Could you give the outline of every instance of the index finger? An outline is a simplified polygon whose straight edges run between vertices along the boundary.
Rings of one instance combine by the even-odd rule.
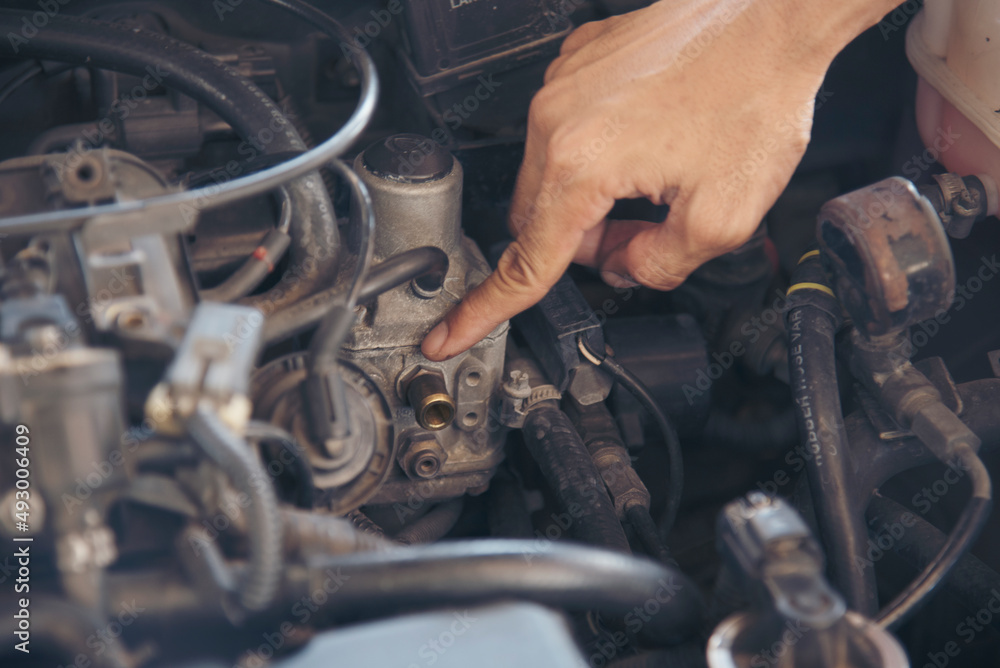
[[[522,226],[518,238],[509,245],[498,262],[497,268],[481,285],[474,289],[428,334],[422,345],[423,354],[430,360],[444,360],[469,349],[503,322],[540,301],[563,274],[573,259],[588,227],[603,218],[614,201],[604,201],[592,191],[587,193],[582,183],[563,186],[559,181],[550,179],[543,183],[535,200],[534,215]]]

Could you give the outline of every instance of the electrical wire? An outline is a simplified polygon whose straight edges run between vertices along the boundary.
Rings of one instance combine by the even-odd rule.
[[[341,160],[333,160],[329,166],[347,182],[353,194],[355,204],[358,208],[358,259],[350,285],[345,298],[345,308],[352,312],[357,303],[366,279],[373,259],[374,247],[372,242],[375,226],[375,218],[373,204],[368,189],[351,167]]]
[[[344,161],[336,160],[330,163],[330,167],[345,180],[352,191],[354,204],[358,207],[358,258],[350,284],[342,303],[334,303],[323,318],[310,344],[307,367],[307,384],[310,404],[309,417],[313,433],[319,440],[343,439],[350,435],[350,418],[343,380],[337,370],[339,352],[355,320],[355,308],[368,274],[374,251],[372,241],[375,224],[374,208],[367,186]]]
[[[601,355],[589,349],[582,337],[578,339],[578,347],[581,353],[587,360],[609,372],[619,384],[623,386],[643,407],[653,418],[663,437],[668,457],[669,477],[666,506],[659,523],[659,530],[663,537],[669,535],[678,514],[683,491],[683,457],[679,439],[674,428],[650,392],[640,380],[620,364],[610,355]]]
[[[972,497],[962,513],[944,545],[935,557],[912,583],[892,600],[876,617],[876,623],[883,628],[890,630],[897,628],[914,614],[926,603],[957,564],[963,555],[970,550],[984,527],[992,506],[992,487],[989,473],[976,453],[969,445],[963,443],[955,448],[955,454],[963,467],[967,470],[972,486]]]
[[[4,102],[23,85],[35,77],[43,73],[43,68],[37,63],[31,62],[24,70],[9,81],[0,89],[0,105]]]
[[[230,302],[240,299],[252,293],[271,272],[287,251],[291,243],[289,231],[292,215],[291,197],[284,185],[279,190],[281,202],[278,222],[274,229],[268,231],[253,253],[227,278],[217,286],[199,291],[200,298],[207,301]]]
[[[198,190],[183,191],[139,200],[88,207],[15,216],[0,220],[0,233],[11,234],[38,233],[44,231],[62,232],[78,230],[87,220],[100,216],[105,219],[121,216],[146,216],[182,206],[192,206],[198,209],[213,208],[271,191],[281,185],[325,166],[340,155],[358,139],[374,114],[379,92],[379,83],[374,61],[365,50],[352,50],[352,62],[360,74],[361,88],[358,104],[345,124],[334,134],[314,149],[277,166],[215,186],[210,197]],[[353,37],[339,22],[301,0],[258,0],[258,1],[295,14],[338,42],[353,43]]]

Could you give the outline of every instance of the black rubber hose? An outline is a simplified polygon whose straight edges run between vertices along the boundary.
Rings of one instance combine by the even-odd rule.
[[[891,550],[916,571],[922,571],[943,548],[947,541],[947,535],[935,526],[918,515],[890,498],[876,495],[869,505],[868,512],[871,540],[876,541],[884,536],[885,527],[902,527],[902,532],[890,534],[892,538]],[[944,589],[960,600],[968,612],[975,613],[982,608],[982,599],[985,592],[1000,591],[1000,574],[971,553],[966,553],[958,562],[951,574],[943,584]],[[994,629],[1000,631],[1000,616],[994,616],[992,623]]]
[[[434,542],[444,537],[457,523],[464,508],[464,498],[457,498],[438,504],[424,515],[416,519],[397,533],[393,538],[397,542],[406,545],[425,544]]]
[[[390,613],[447,606],[462,606],[499,601],[522,600],[575,611],[597,610],[619,618],[631,615],[642,628],[643,635],[665,642],[679,642],[700,630],[705,607],[697,587],[677,569],[612,551],[558,542],[541,545],[535,540],[490,540],[444,542],[333,558],[311,566],[308,580],[295,589],[287,588],[285,597],[298,599],[304,586],[315,592],[335,572],[342,584],[319,614],[331,622],[370,618]]]
[[[0,664],[7,666],[36,665],[29,658],[43,652],[48,656],[54,654],[68,662],[81,657],[93,668],[125,668],[132,663],[125,661],[120,640],[101,637],[100,644],[92,643],[100,630],[108,628],[109,620],[103,619],[85,608],[66,601],[32,593],[28,610],[30,615],[30,654],[24,654],[13,647],[20,640],[14,633],[19,630],[13,596],[1,609],[0,633],[6,642],[0,653]]]
[[[579,540],[625,553],[630,553],[629,545],[603,481],[584,443],[567,415],[551,402],[543,402],[530,410],[525,420],[522,433],[526,445],[569,519],[568,533]]]
[[[236,435],[213,413],[203,408],[198,408],[187,424],[190,436],[202,449],[227,475],[237,490],[247,495],[250,501],[247,510],[247,538],[249,546],[249,564],[240,587],[240,601],[247,610],[259,611],[268,607],[274,598],[283,574],[282,533],[282,522],[275,491],[269,477],[247,443]]]
[[[958,563],[962,556],[970,550],[987,522],[992,506],[992,488],[989,473],[975,452],[969,445],[963,443],[955,447],[955,454],[968,473],[972,486],[972,497],[960,516],[948,539],[934,558],[924,569],[918,578],[892,600],[879,614],[875,621],[882,627],[890,630],[897,628],[927,603],[932,595]]]
[[[875,598],[874,571],[870,564],[859,567],[856,556],[864,553],[868,533],[861,519],[863,506],[859,509],[852,496],[854,471],[847,440],[838,387],[834,339],[839,323],[840,306],[829,287],[827,277],[817,257],[811,257],[796,268],[789,291],[789,306],[786,316],[789,339],[789,361],[791,388],[796,407],[802,443],[807,453],[806,468],[815,513],[834,583],[851,608],[867,615],[874,614]],[[825,286],[825,290],[813,287],[795,288],[799,286]]]
[[[370,270],[358,296],[358,303],[364,303],[389,290],[419,278],[426,277],[426,288],[431,289],[442,284],[447,273],[449,262],[447,254],[437,247],[421,247],[406,251],[384,261]],[[335,286],[304,299],[284,310],[280,318],[273,318],[266,321],[263,337],[266,344],[272,344],[305,331],[319,323],[328,312],[332,304],[342,299],[345,289],[341,286]]]
[[[9,40],[0,40],[0,54],[15,57],[63,61],[130,74],[156,81],[204,103],[233,127],[255,153],[305,151],[306,147],[292,125],[276,105],[257,86],[220,60],[198,49],[162,34],[119,24],[102,22],[60,14],[49,18],[48,24],[31,39],[15,44]],[[287,277],[273,290],[248,300],[268,315],[333,280],[340,251],[340,240],[331,202],[319,174],[313,172],[287,184],[293,209],[292,226],[291,268]],[[25,18],[30,21],[31,13],[0,9],[0,34],[18,33]]]

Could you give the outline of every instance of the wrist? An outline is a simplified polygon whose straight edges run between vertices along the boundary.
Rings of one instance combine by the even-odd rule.
[[[819,2],[815,0],[765,0],[755,3],[770,13],[768,20],[774,21],[780,29],[786,32],[791,57],[802,63],[816,63],[825,69],[837,54],[862,32],[875,25],[888,13],[900,4],[900,0],[841,0],[837,2]]]

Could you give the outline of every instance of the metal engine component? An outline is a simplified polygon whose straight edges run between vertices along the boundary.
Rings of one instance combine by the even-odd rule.
[[[847,611],[844,599],[825,581],[823,552],[800,515],[785,501],[755,492],[726,506],[718,520],[718,545],[729,565],[743,579],[756,609],[729,617],[718,626],[709,641],[708,656],[710,668],[747,668],[763,664],[789,668],[906,668],[909,664],[903,649],[890,634],[859,614]]]
[[[824,255],[837,269],[837,292],[844,306],[868,337],[897,331],[907,324],[931,318],[947,310],[954,298],[955,286],[954,262],[948,240],[941,222],[930,202],[919,194],[911,182],[900,177],[893,177],[831,200],[820,211],[817,227],[817,237]]]
[[[55,267],[53,291],[64,294],[73,306],[73,313],[90,329],[110,333],[129,343],[131,348],[179,344],[187,318],[197,298],[192,285],[184,279],[189,273],[185,254],[179,237],[163,233],[165,228],[179,230],[187,224],[179,211],[171,214],[148,216],[123,228],[118,221],[107,223],[98,218],[91,220],[77,236],[50,234],[38,236]],[[168,192],[168,186],[160,172],[134,156],[117,150],[102,149],[13,159],[0,164],[0,215],[10,216],[55,208],[67,208],[125,199],[139,199]]]
[[[503,366],[508,326],[504,324],[470,350],[444,362],[429,362],[420,352],[421,339],[472,288],[484,280],[490,269],[480,250],[461,231],[462,166],[439,144],[418,135],[394,135],[372,145],[355,160],[355,169],[369,189],[379,224],[373,242],[377,261],[417,247],[432,245],[447,252],[450,264],[440,293],[428,295],[415,282],[386,292],[365,307],[342,350],[342,358],[359,368],[384,396],[392,415],[394,457],[403,456],[417,443],[436,442],[446,457],[438,459],[440,466],[423,469],[421,475],[396,467],[368,503],[375,504],[402,502],[413,496],[425,499],[444,499],[484,489],[501,459],[505,431],[493,417]],[[414,406],[408,395],[417,382],[439,384],[431,394],[421,390]],[[427,399],[434,397],[438,416],[428,422]],[[449,426],[446,414],[450,405],[445,396],[453,402],[454,419]]]
[[[20,520],[13,526],[0,525],[0,531],[18,539],[36,534],[42,538],[36,549],[44,550],[54,544],[55,560],[65,592],[74,601],[97,612],[104,608],[103,582],[104,570],[117,556],[114,538],[106,522],[107,508],[126,483],[123,454],[117,446],[125,424],[122,395],[123,377],[119,352],[83,345],[80,327],[61,295],[38,295],[32,298],[6,300],[0,308],[2,327],[0,351],[0,417],[5,441],[16,445],[21,468],[30,475],[16,478],[11,467],[0,478],[0,497],[25,500],[3,508],[6,516]],[[12,512],[19,505],[23,513]]]
[[[422,355],[421,343],[487,275],[510,236],[505,225],[535,124],[529,104],[575,25],[609,19],[571,39],[637,27],[614,13],[650,0],[171,0],[7,0],[0,14],[0,202],[0,545],[0,636],[0,666],[320,668],[329,664],[387,666],[705,666],[716,668],[902,668],[910,660],[955,668],[996,664],[1000,631],[1000,553],[990,474],[1000,445],[1000,367],[996,347],[1000,231],[993,171],[948,162],[977,140],[962,126],[915,154],[912,104],[877,99],[865,82],[907,81],[895,12],[854,57],[847,47],[827,74],[836,105],[819,89],[809,151],[748,242],[704,264],[673,291],[611,286],[592,267],[570,267],[539,301],[462,353],[439,363]],[[582,247],[609,259],[637,229],[672,230],[689,188],[616,201]],[[569,170],[613,169],[612,136],[587,125]],[[713,179],[739,171],[752,204],[763,173],[712,162]],[[631,135],[629,171],[662,142],[643,146]],[[845,106],[865,111],[847,124],[825,115]],[[978,49],[999,50],[1000,39],[976,32]],[[897,38],[893,63],[871,57]],[[720,508],[715,551],[706,540]]]
[[[505,429],[498,419],[497,399],[504,362],[507,328],[506,323],[468,351],[444,362],[430,362],[420,352],[421,339],[473,287],[484,280],[490,269],[479,249],[461,231],[462,168],[458,161],[438,144],[418,135],[406,134],[387,137],[368,148],[355,160],[355,168],[369,190],[378,222],[373,241],[376,263],[418,247],[434,246],[448,254],[448,270],[440,289],[431,289],[418,279],[385,292],[357,309],[357,320],[341,352],[341,373],[344,378],[353,424],[350,440],[335,453],[311,442],[302,414],[299,386],[305,375],[302,355],[271,362],[255,378],[257,414],[287,426],[306,446],[325,500],[338,512],[348,512],[363,504],[405,503],[408,499],[439,500],[484,490],[502,458]]]

